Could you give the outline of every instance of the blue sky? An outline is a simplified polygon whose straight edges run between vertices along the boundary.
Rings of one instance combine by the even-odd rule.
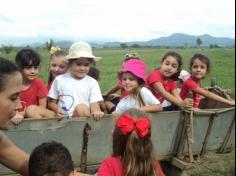
[[[184,33],[192,35],[196,35],[209,34],[218,37],[228,37],[235,38],[235,0],[144,0],[56,0],[6,0],[1,2],[0,11],[0,36],[42,37],[55,37],[63,39],[98,41],[135,41],[148,40],[164,36],[168,36],[174,33]]]

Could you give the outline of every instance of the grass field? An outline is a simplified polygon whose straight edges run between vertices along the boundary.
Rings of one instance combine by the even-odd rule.
[[[168,49],[146,48],[126,49],[114,48],[109,48],[105,49],[94,49],[94,55],[102,57],[102,60],[98,61],[96,65],[100,69],[101,79],[100,84],[102,92],[104,92],[112,87],[117,81],[116,73],[120,69],[123,58],[126,52],[136,52],[145,62],[148,66],[148,73],[160,65],[160,60],[166,52],[171,51],[175,51],[181,54],[184,63],[183,68],[188,70],[189,59],[193,54],[198,53],[204,54],[210,58],[212,66],[211,72],[204,81],[204,86],[210,86],[210,80],[214,78],[219,81],[219,85],[223,88],[231,89],[234,95],[235,87],[235,49],[233,48],[204,49],[200,50],[196,48],[192,49]],[[48,72],[49,52],[45,49],[38,49],[37,51],[39,52],[42,58],[42,64],[40,72],[40,75],[46,82],[48,77]],[[14,52],[4,56],[13,60],[17,51],[18,50],[14,50]]]

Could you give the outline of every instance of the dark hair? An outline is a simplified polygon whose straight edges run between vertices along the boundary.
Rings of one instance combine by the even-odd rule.
[[[100,73],[99,69],[95,68],[97,67],[91,66],[87,75],[91,76],[93,78],[98,81],[100,80]]]
[[[17,65],[20,69],[23,69],[28,66],[39,66],[41,61],[40,58],[39,54],[34,50],[30,48],[24,48],[22,49],[18,52],[16,56],[15,61]]]
[[[175,80],[177,80],[181,70],[182,64],[182,60],[183,60],[181,56],[181,55],[176,52],[170,51],[172,52],[167,52],[163,57],[161,60],[162,64],[166,58],[167,59],[168,56],[172,56],[173,57],[177,60],[178,64],[178,69],[179,71],[170,77],[170,79]]]
[[[53,52],[50,56],[50,63],[51,61],[51,60],[55,58],[56,57],[65,57],[67,55],[65,51],[61,50],[60,50]],[[48,84],[50,84],[53,80],[53,78],[51,73],[49,70]],[[50,68],[50,65],[49,66]]]
[[[209,74],[211,66],[210,61],[208,57],[202,54],[194,54],[192,58],[190,60],[190,66],[189,64],[190,68],[190,72],[191,71],[191,67],[193,66],[194,61],[198,59],[206,64],[207,68],[207,71]]]
[[[123,169],[124,176],[140,176],[138,175],[147,176],[158,176],[157,168],[155,166],[156,159],[155,156],[152,142],[151,141],[151,130],[150,128],[148,135],[140,139],[135,131],[130,132],[128,135],[123,135],[118,127],[115,127],[115,129],[113,135],[113,152],[112,156],[117,157],[121,157],[121,158]],[[147,117],[147,114],[137,109],[131,108],[131,109],[124,111],[122,115],[127,114],[131,116],[136,119],[140,117]]]
[[[43,143],[35,148],[32,152],[29,159],[29,176],[42,176],[46,175],[55,176],[59,173],[63,176],[67,176],[74,170],[73,163],[71,155],[66,147],[61,144],[54,141],[50,141],[52,142]]]
[[[0,57],[0,91],[3,91],[5,88],[6,80],[9,75],[14,74],[17,72],[19,72],[19,71],[16,65],[12,62],[7,59]]]

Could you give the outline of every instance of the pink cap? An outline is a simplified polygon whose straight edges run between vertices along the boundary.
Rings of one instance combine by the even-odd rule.
[[[121,74],[125,72],[130,72],[137,77],[142,79],[145,83],[146,81],[145,75],[146,73],[147,67],[143,60],[131,59],[132,60],[128,60],[124,65],[122,69],[120,70],[119,75],[119,79],[121,79]]]

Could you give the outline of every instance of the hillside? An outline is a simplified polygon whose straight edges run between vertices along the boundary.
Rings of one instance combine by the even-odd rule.
[[[230,38],[226,37],[216,37],[206,34],[197,36],[184,34],[182,33],[176,33],[166,37],[162,37],[154,39],[147,41],[142,41],[122,42],[116,41],[100,43],[89,41],[93,47],[100,48],[108,47],[106,48],[115,47],[120,47],[121,43],[124,43],[129,46],[135,45],[142,46],[149,46],[154,47],[152,46],[175,47],[196,47],[196,41],[199,37],[200,38],[202,42],[202,47],[208,47],[211,45],[216,45],[220,47],[234,47],[235,45],[235,39]],[[23,47],[27,46],[36,47],[45,47],[45,44],[48,39],[44,37],[20,37],[4,36],[0,36],[0,45],[11,45]],[[65,39],[57,38],[51,38],[55,41],[55,45],[56,45],[63,48],[68,48],[75,41]]]

